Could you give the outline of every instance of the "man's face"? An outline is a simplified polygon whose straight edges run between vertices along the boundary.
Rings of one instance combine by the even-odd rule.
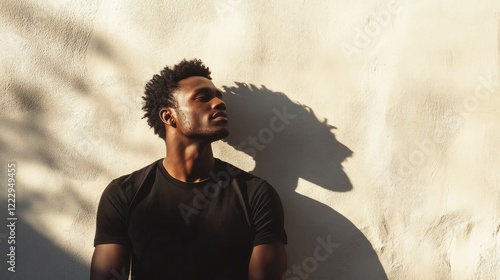
[[[194,76],[184,79],[179,82],[179,88],[172,95],[177,101],[178,106],[174,109],[177,115],[176,122],[176,129],[178,129],[178,133],[182,134],[190,138],[202,139],[211,142],[224,138],[228,136],[226,108],[225,104],[222,100],[222,94],[209,79],[198,76]]]

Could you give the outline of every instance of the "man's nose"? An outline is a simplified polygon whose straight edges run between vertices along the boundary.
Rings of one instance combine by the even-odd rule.
[[[226,106],[225,102],[221,99],[217,97],[215,97],[212,102],[213,102],[213,108],[216,109],[225,111],[226,110]]]

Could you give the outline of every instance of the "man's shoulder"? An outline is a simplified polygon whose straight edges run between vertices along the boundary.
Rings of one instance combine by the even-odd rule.
[[[154,172],[157,166],[159,160],[156,160],[150,164],[132,172],[128,174],[124,175],[123,175],[112,180],[112,182],[114,182],[118,184],[128,184],[139,183],[146,176],[151,172]]]
[[[112,180],[106,188],[104,192],[123,192],[127,194],[132,195],[138,190],[140,186],[149,181],[154,180],[154,176],[157,166],[158,160],[154,162],[130,173],[119,177]]]

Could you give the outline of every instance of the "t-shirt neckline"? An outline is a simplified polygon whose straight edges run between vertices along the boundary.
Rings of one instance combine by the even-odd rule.
[[[170,183],[174,185],[183,189],[188,189],[199,188],[204,186],[208,183],[213,183],[214,179],[213,178],[209,176],[209,177],[199,182],[184,182],[177,179],[170,175],[163,165],[163,162],[164,158],[158,160],[157,167],[160,171],[161,175]],[[221,168],[221,164],[223,163],[220,159],[216,158],[214,158],[214,168],[213,172],[216,173]]]

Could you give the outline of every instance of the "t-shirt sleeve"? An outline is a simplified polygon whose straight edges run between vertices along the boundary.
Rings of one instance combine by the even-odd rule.
[[[284,213],[281,201],[278,194],[270,184],[264,181],[256,191],[251,201],[252,217],[254,225],[255,234],[254,241],[254,246],[262,244],[266,244],[280,241],[287,245],[287,236],[284,227]]]
[[[126,219],[128,207],[127,198],[122,186],[115,180],[110,183],[106,188],[103,193],[100,200],[97,212],[96,225],[96,232],[94,242],[94,246],[101,244],[122,244],[127,245],[129,244],[128,240],[127,225]]]

